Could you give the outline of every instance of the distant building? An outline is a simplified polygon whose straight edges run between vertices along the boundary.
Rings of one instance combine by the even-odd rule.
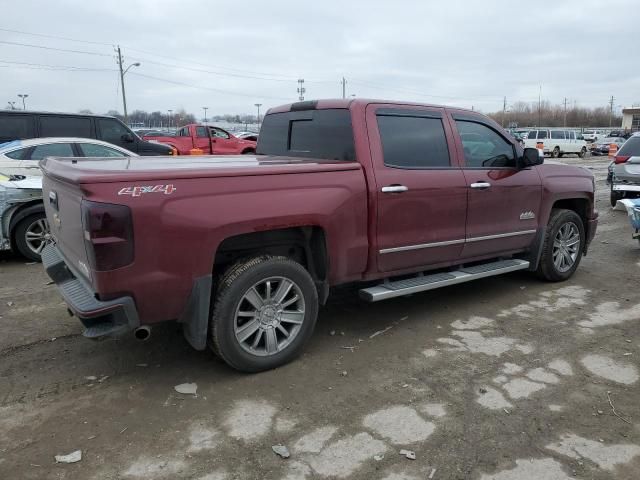
[[[640,107],[634,107],[630,108],[624,108],[622,111],[622,128],[631,130],[636,131],[640,130]]]

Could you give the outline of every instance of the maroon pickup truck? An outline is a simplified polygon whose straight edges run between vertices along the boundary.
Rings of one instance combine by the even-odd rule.
[[[190,155],[193,149],[198,149],[202,151],[202,154],[221,155],[228,155],[251,154],[255,153],[256,143],[255,141],[235,137],[234,135],[219,127],[196,124],[190,124],[184,126],[178,130],[175,136],[159,136],[145,135],[143,140],[162,143],[171,146],[175,151],[177,155]]]
[[[181,321],[186,338],[196,350],[210,347],[231,366],[242,371],[258,371],[278,366],[296,357],[312,334],[320,304],[326,303],[331,287],[349,282],[364,282],[360,297],[372,302],[519,270],[530,270],[546,281],[562,281],[572,276],[596,231],[597,213],[594,208],[594,176],[584,168],[545,163],[535,149],[522,149],[498,124],[476,112],[448,107],[357,99],[302,102],[271,109],[264,119],[255,155],[241,157],[145,158],[85,160],[47,158],[41,162],[46,211],[54,241],[42,252],[44,267],[59,288],[70,310],[84,323],[87,338],[132,331],[141,339],[148,337],[151,325],[166,320]]]

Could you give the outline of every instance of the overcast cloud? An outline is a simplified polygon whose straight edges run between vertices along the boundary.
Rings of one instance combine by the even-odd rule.
[[[201,106],[209,107],[208,115],[226,113],[255,113],[254,103],[264,103],[263,108],[297,100],[297,78],[305,78],[306,99],[342,96],[341,77],[347,78],[347,95],[438,103],[477,108],[485,112],[500,110],[505,95],[508,102],[537,100],[541,84],[543,99],[559,104],[564,98],[583,106],[604,106],[613,94],[616,106],[640,103],[640,62],[638,58],[638,33],[640,13],[636,0],[567,0],[523,2],[505,0],[343,1],[208,1],[110,0],[101,2],[82,0],[58,0],[54,2],[3,0],[0,29],[0,109],[20,93],[28,93],[27,108],[71,112],[86,108],[96,112],[123,111],[112,43],[121,45],[126,64],[141,62],[126,75],[128,108],[160,111],[183,109],[202,116]],[[92,55],[18,46],[3,41],[96,53]],[[99,44],[75,42],[10,32],[5,29],[83,40]],[[90,70],[48,70],[40,65],[81,68]]]

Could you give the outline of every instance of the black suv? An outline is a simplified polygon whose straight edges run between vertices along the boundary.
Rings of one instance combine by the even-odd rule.
[[[47,137],[74,137],[98,139],[114,144],[141,155],[173,155],[173,149],[168,145],[146,141],[137,136],[133,131],[118,119],[110,116],[57,113],[5,110],[0,110],[0,144],[14,140]]]

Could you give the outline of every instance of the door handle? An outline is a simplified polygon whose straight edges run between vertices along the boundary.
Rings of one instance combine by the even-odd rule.
[[[491,184],[487,182],[483,182],[482,181],[478,182],[472,183],[470,185],[470,188],[476,189],[480,189],[482,190],[487,189],[491,187]]]
[[[403,185],[392,185],[388,186],[385,186],[380,189],[384,193],[400,193],[408,191],[408,187],[407,187]]]

